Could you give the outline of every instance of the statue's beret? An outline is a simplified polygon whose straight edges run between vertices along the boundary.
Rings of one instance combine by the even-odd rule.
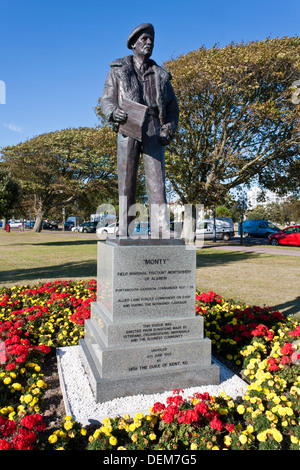
[[[146,32],[150,34],[153,38],[154,40],[154,28],[152,24],[148,23],[144,23],[134,28],[134,29],[129,36],[127,40],[127,47],[130,49],[132,49],[132,44],[134,41],[141,33]]]

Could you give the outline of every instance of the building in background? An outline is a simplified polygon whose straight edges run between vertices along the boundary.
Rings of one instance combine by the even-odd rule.
[[[273,192],[269,190],[264,191],[260,188],[258,187],[254,187],[249,191],[247,193],[247,208],[248,210],[252,210],[258,205],[267,206],[268,204],[275,203],[282,203],[288,199],[288,196],[280,196],[275,192]]]

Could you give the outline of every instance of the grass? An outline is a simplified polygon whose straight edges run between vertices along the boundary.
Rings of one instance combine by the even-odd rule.
[[[285,255],[276,255],[276,248],[273,254],[222,250],[210,246],[197,251],[197,285],[198,289],[206,292],[212,290],[226,298],[234,298],[248,303],[252,305],[268,305],[288,314],[300,313],[300,257]],[[0,276],[0,286],[10,286],[18,284],[32,284],[58,279],[84,279],[97,278],[97,245],[98,237],[94,234],[84,234],[45,232],[40,233],[11,231],[11,233],[0,231],[0,257],[1,261]]]
[[[300,313],[300,257],[285,255],[276,255],[276,249],[273,254],[237,251],[227,251],[221,249],[203,248],[197,254],[197,287],[203,291],[212,290],[226,298],[234,298],[252,305],[265,305],[274,307],[286,314]]]
[[[97,274],[97,237],[93,234],[80,234],[68,232],[64,233],[46,232],[37,233],[33,232],[22,232],[12,231],[8,233],[0,231],[0,257],[1,261],[0,276],[0,285],[11,286],[17,284],[31,284],[40,282],[44,282],[55,279],[72,279],[77,280],[82,279],[95,278]]]

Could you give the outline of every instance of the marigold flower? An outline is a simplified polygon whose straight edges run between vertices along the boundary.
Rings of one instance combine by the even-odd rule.
[[[238,405],[237,407],[237,411],[239,414],[243,414],[245,412],[245,408],[244,405]]]
[[[117,445],[117,441],[116,437],[112,436],[109,438],[109,443],[113,446]]]
[[[57,442],[58,439],[56,435],[52,434],[48,439],[49,443],[53,444]]]

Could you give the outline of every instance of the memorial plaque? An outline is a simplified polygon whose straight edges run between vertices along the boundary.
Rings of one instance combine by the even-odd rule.
[[[197,337],[202,339],[203,335],[203,318],[194,316],[192,318],[180,317],[172,318],[168,317],[164,318],[163,316],[159,319],[151,319],[135,321],[134,323],[122,322],[112,322],[103,311],[99,303],[95,302],[91,304],[91,317],[105,346],[129,346],[134,344],[139,345],[146,345],[150,343],[155,343],[163,341],[175,341],[186,340]]]
[[[124,321],[125,318],[136,319],[165,316],[194,316],[195,312],[196,250],[188,250],[184,245],[154,246],[135,246],[121,247],[100,243],[98,247],[98,300],[106,310],[108,316],[115,321]]]

